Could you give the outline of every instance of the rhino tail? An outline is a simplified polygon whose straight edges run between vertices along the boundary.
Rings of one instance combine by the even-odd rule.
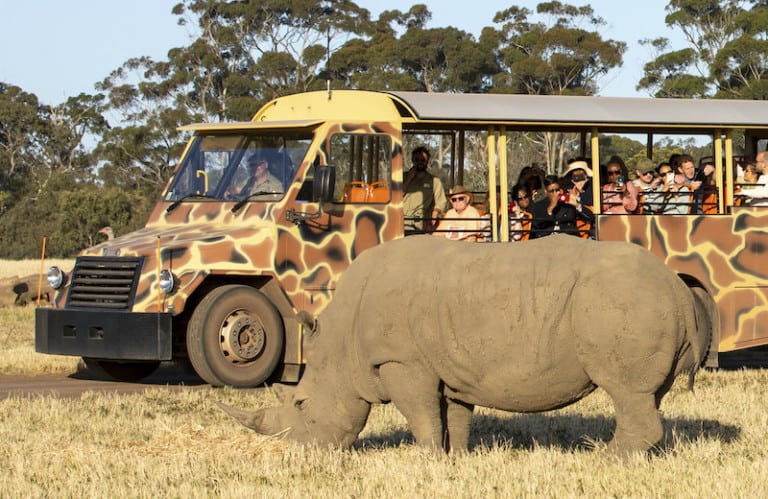
[[[243,425],[259,433],[264,433],[263,427],[265,410],[247,411],[235,408],[218,401],[213,401],[217,406],[226,413],[238,421]]]
[[[694,364],[690,366],[688,386],[689,390],[693,392],[693,384],[696,371],[703,366],[709,355],[712,348],[717,348],[716,341],[717,335],[715,330],[718,326],[716,306],[712,298],[703,287],[692,285],[687,287],[691,300],[691,306],[687,308],[686,319],[686,338],[690,344],[693,356]]]

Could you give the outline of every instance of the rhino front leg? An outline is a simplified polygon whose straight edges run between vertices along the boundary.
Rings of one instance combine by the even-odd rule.
[[[468,450],[469,437],[472,415],[474,406],[445,396],[445,416],[444,427],[446,431],[443,439],[449,452],[463,452]]]
[[[654,393],[635,394],[631,393],[616,394],[609,392],[614,403],[616,415],[616,428],[614,436],[608,448],[615,453],[624,457],[636,452],[645,452],[660,442],[663,436],[663,429],[659,413],[656,407],[656,398]]]
[[[390,362],[380,366],[379,372],[381,381],[388,393],[391,401],[405,417],[413,434],[417,444],[437,450],[445,450],[443,419],[441,407],[443,396],[440,390],[440,381],[436,375],[419,367],[406,366],[400,363]]]

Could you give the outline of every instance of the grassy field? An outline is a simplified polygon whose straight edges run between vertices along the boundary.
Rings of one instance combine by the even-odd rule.
[[[41,265],[39,260],[30,259],[26,260],[6,260],[0,259],[0,279],[17,276],[25,276],[39,273],[41,269]],[[70,259],[46,259],[43,265],[43,273],[45,273],[50,266],[56,265],[65,270],[70,270],[75,262]]]
[[[416,447],[401,415],[391,406],[376,406],[355,448],[348,451],[320,449],[258,435],[234,423],[210,403],[214,399],[245,407],[260,407],[276,403],[271,393],[263,390],[199,389],[175,393],[158,387],[142,395],[123,396],[89,393],[76,400],[49,397],[11,398],[0,401],[0,497],[60,496],[119,497],[658,497],[763,497],[768,461],[763,443],[768,429],[767,400],[768,372],[758,371],[702,372],[695,395],[676,385],[665,401],[663,410],[671,447],[649,458],[638,456],[623,464],[603,451],[614,425],[611,403],[602,391],[569,408],[545,414],[523,415],[478,409],[473,420],[470,454],[449,457],[432,455]]]
[[[271,391],[199,388],[175,392],[157,387],[143,394],[125,395],[87,393],[76,400],[45,395],[0,399],[0,497],[414,497],[696,497],[764,497],[764,478],[768,473],[768,451],[762,446],[768,434],[768,370],[719,371],[699,373],[694,394],[685,390],[685,380],[680,378],[662,405],[668,446],[651,457],[637,456],[623,463],[605,453],[605,442],[610,439],[615,424],[611,402],[602,390],[568,408],[543,414],[511,414],[485,409],[477,410],[473,419],[470,454],[437,457],[416,447],[403,417],[390,405],[375,407],[355,447],[348,451],[321,449],[257,435],[235,423],[212,404],[213,399],[249,409],[277,404]],[[77,358],[36,355],[33,351],[33,308],[0,308],[0,373],[75,372]]]

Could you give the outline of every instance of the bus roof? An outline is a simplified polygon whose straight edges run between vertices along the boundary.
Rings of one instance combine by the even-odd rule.
[[[243,122],[226,122],[204,123],[196,123],[178,127],[178,130],[185,131],[208,132],[220,132],[243,131],[273,129],[284,129],[307,128],[315,126],[323,122],[320,120],[315,119],[313,120],[295,120],[273,121],[257,122],[253,121]]]
[[[768,102],[752,100],[630,98],[587,96],[532,95],[510,94],[461,94],[410,92],[388,92],[403,102],[412,112],[416,121],[449,122],[459,121],[478,122],[508,122],[524,124],[570,123],[582,126],[595,126],[616,125],[626,127],[643,126],[715,128],[719,126],[727,128],[759,128],[768,127]]]

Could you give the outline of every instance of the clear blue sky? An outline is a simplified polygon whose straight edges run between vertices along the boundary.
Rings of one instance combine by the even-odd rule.
[[[20,86],[26,91],[35,93],[43,103],[56,104],[82,92],[93,93],[95,83],[106,77],[129,58],[147,55],[156,60],[163,60],[170,48],[185,45],[190,41],[187,29],[177,25],[177,18],[170,13],[177,0],[134,0],[130,2],[117,2],[110,0],[5,0],[2,8],[4,25],[0,32],[0,81]],[[666,0],[648,0],[627,2],[623,0],[594,0],[586,2],[569,1],[574,5],[590,4],[608,24],[599,29],[603,37],[627,42],[629,49],[624,58],[624,66],[614,71],[602,80],[601,96],[638,96],[635,86],[642,74],[642,65],[652,58],[649,50],[637,44],[638,39],[665,36],[671,39],[674,47],[681,48],[682,38],[664,25]],[[472,1],[438,0],[407,1],[401,0],[357,0],[358,4],[368,9],[375,18],[385,5],[387,9],[406,10],[415,3],[425,3],[433,13],[431,27],[454,26],[478,36],[483,26],[490,26],[495,13],[512,5],[524,6],[534,10],[538,1],[476,0]]]

